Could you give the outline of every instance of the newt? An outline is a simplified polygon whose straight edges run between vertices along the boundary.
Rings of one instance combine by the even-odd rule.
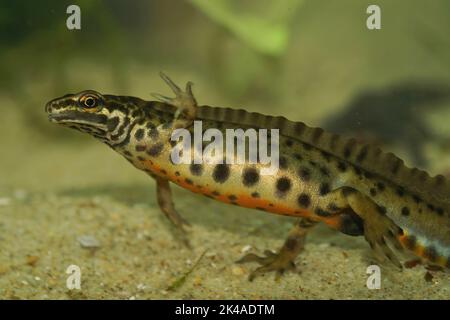
[[[234,109],[198,105],[192,91],[192,83],[188,82],[184,91],[161,72],[162,78],[175,94],[174,99],[157,95],[158,101],[146,101],[136,97],[103,94],[90,90],[65,95],[47,103],[45,108],[50,121],[92,135],[119,153],[137,168],[145,172],[156,181],[157,202],[161,210],[179,231],[184,232],[188,222],[176,211],[172,197],[170,183],[176,184],[191,191],[225,203],[297,218],[282,247],[276,254],[266,250],[264,257],[249,253],[237,262],[256,262],[261,265],[248,276],[250,280],[267,272],[274,271],[278,274],[295,268],[295,260],[303,249],[308,231],[320,222],[345,234],[364,237],[380,261],[391,261],[397,268],[402,268],[401,257],[405,251],[432,265],[450,269],[450,183],[442,174],[431,178],[427,172],[406,166],[403,161],[391,153],[386,153],[376,146],[367,144],[281,117],[276,117]],[[203,129],[215,128],[225,133],[225,129],[279,129],[279,170],[273,175],[261,175],[261,164],[192,163],[175,164],[170,156],[175,143],[169,138],[176,128],[183,128],[192,132],[194,121],[202,121]]]

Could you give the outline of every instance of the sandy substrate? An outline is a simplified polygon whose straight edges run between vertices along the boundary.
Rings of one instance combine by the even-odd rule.
[[[406,299],[450,299],[450,281],[448,273],[435,272],[425,280],[426,270],[421,266],[399,272],[389,267],[382,267],[380,290],[369,290],[366,285],[367,278],[366,269],[373,261],[370,250],[364,239],[342,235],[322,226],[312,232],[304,252],[298,260],[298,273],[288,273],[277,281],[272,273],[250,282],[246,278],[256,264],[238,265],[233,263],[247,251],[261,253],[266,249],[275,250],[280,246],[291,224],[291,220],[261,212],[225,205],[175,187],[176,206],[192,224],[189,234],[193,249],[187,249],[175,237],[169,224],[159,211],[155,199],[155,186],[153,181],[110,150],[92,139],[80,144],[51,143],[27,136],[20,145],[5,141],[4,146],[13,152],[5,153],[1,160],[0,203],[0,299],[200,299],[204,298],[225,299]],[[66,269],[71,265],[79,266],[81,273],[81,290],[68,290]],[[205,251],[204,256],[177,288],[170,287],[190,269]],[[24,138],[19,129],[11,129],[8,134]],[[13,123],[18,119],[6,118]]]

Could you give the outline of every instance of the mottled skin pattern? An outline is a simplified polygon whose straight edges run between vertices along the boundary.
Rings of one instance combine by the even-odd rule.
[[[182,187],[220,201],[236,205],[299,218],[278,254],[267,252],[265,257],[259,257],[253,254],[248,255],[239,262],[255,261],[263,265],[250,274],[250,279],[266,271],[275,271],[279,274],[294,267],[294,260],[302,249],[307,231],[318,222],[322,222],[344,233],[356,236],[363,234],[380,259],[387,258],[397,266],[401,265],[395,253],[406,248],[429,263],[450,267],[450,219],[448,207],[423,200],[420,194],[410,193],[407,186],[399,185],[377,174],[373,174],[367,166],[355,164],[293,137],[280,135],[280,168],[275,175],[260,175],[260,164],[173,164],[169,156],[174,145],[169,138],[175,128],[185,128],[193,132],[193,120],[203,120],[203,131],[209,128],[217,128],[223,132],[227,129],[265,128],[263,124],[255,123],[251,125],[234,120],[230,121],[219,120],[210,114],[225,112],[221,108],[198,107],[188,82],[184,93],[164,75],[162,76],[176,94],[174,99],[158,96],[162,102],[148,101],[126,96],[102,95],[94,91],[84,91],[80,93],[67,95],[49,102],[46,107],[50,120],[90,134],[102,141],[121,154],[137,168],[146,172],[156,180],[158,204],[167,217],[182,231],[187,223],[175,210],[171,195],[169,181]],[[366,156],[364,149],[358,153],[358,161],[362,162]],[[188,244],[186,236],[182,239]]]

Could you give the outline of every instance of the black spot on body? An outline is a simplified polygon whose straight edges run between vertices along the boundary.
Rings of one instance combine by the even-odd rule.
[[[298,198],[298,202],[301,207],[306,209],[307,208],[310,206],[311,202],[310,196],[307,194],[303,193],[301,194],[300,194]]]
[[[289,191],[291,187],[291,181],[289,178],[285,177],[282,177],[278,179],[276,183],[276,188],[278,192],[285,193]]]
[[[138,152],[142,152],[146,150],[146,146],[144,145],[136,145],[135,150]]]
[[[373,197],[377,195],[377,192],[375,188],[371,188],[370,191],[370,195]]]
[[[237,199],[238,198],[234,195],[229,195],[228,198],[230,201],[236,201]]]
[[[260,196],[261,195],[257,192],[254,192],[250,195],[254,198],[259,198]]]
[[[142,140],[142,139],[144,136],[144,130],[142,128],[138,128],[140,129],[136,130],[135,135],[136,140],[138,141]]]
[[[163,143],[158,143],[152,146],[147,150],[147,154],[148,154],[153,157],[155,157],[159,155],[163,149],[164,147]]]
[[[258,170],[254,168],[245,168],[242,177],[242,181],[245,186],[249,187],[254,185],[259,182],[260,176]]]
[[[135,109],[131,114],[132,117],[135,118],[139,117],[141,114],[140,110],[139,109]]]
[[[185,181],[187,184],[192,185],[193,185],[193,181],[191,179],[187,178],[186,177]]]
[[[203,171],[203,165],[201,164],[196,164],[192,163],[190,166],[190,171],[194,176],[198,176],[202,175]]]
[[[152,128],[148,130],[148,137],[152,139],[158,139],[159,135],[159,133],[157,129],[156,128]]]
[[[217,182],[219,183],[223,183],[229,178],[230,172],[229,166],[226,164],[217,164],[213,171],[213,179]]]

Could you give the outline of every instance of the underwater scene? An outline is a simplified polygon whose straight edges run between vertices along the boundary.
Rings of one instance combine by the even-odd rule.
[[[250,0],[16,1],[2,0],[0,10],[0,300],[32,299],[219,300],[351,300],[355,299],[450,300],[450,2],[446,0],[421,1],[417,0],[339,0]],[[188,315],[197,311],[182,309],[181,314]]]

